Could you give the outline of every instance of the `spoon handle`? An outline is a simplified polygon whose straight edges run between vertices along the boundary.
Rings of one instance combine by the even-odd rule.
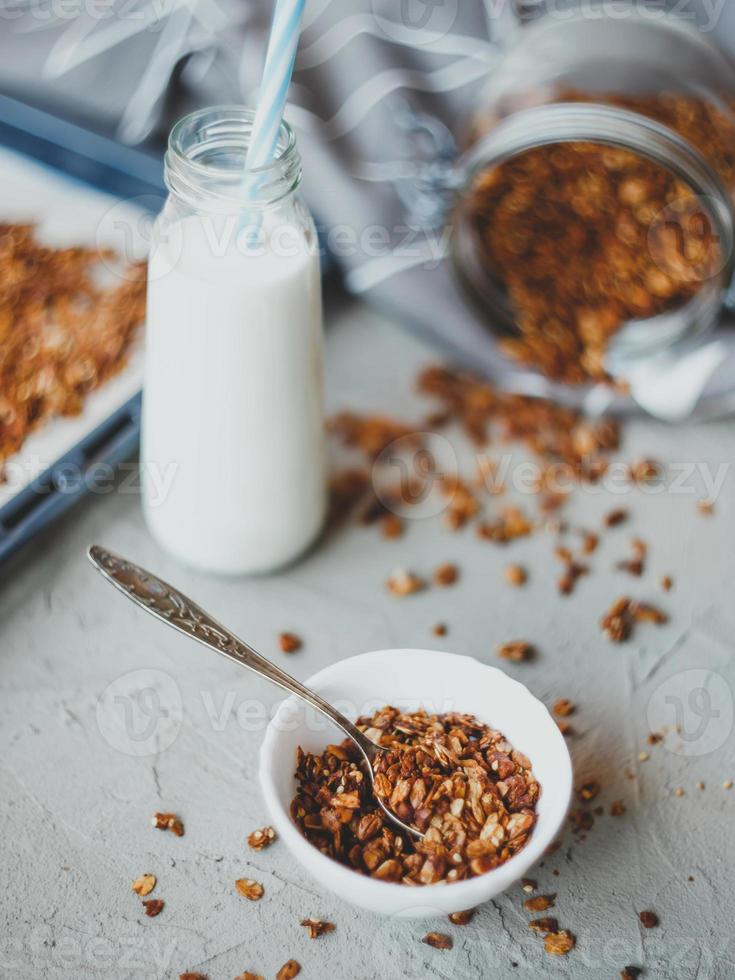
[[[265,658],[215,620],[195,603],[172,586],[139,566],[94,544],[89,548],[88,555],[91,562],[106,579],[136,604],[163,622],[235,662],[249,669],[305,701],[332,721],[356,742],[370,760],[376,748],[354,724],[317,694]]]

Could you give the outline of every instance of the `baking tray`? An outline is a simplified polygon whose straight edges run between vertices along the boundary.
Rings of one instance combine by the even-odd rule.
[[[91,237],[102,215],[108,215],[112,208],[121,207],[132,217],[157,209],[165,198],[161,156],[136,149],[0,94],[0,164],[3,176],[0,195],[0,216],[6,220],[46,217],[43,208],[53,201],[48,229],[42,219],[44,237],[73,240],[77,224],[80,230],[79,242]],[[135,453],[139,439],[142,372],[142,347],[134,350],[124,371],[87,397],[81,416],[54,420],[27,439],[22,451],[9,462],[10,480],[0,490],[0,562],[6,558],[110,476],[110,471]]]

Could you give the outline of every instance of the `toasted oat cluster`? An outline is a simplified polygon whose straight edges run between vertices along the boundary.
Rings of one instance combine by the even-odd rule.
[[[350,741],[326,747],[320,756],[298,749],[296,777],[299,785],[290,813],[306,838],[320,851],[360,873],[381,880],[416,885],[461,881],[497,868],[525,846],[534,828],[540,787],[532,772],[530,761],[495,730],[470,715],[455,713],[432,715],[422,711],[406,714],[387,706],[370,717],[359,718],[358,726],[373,740],[389,748],[375,764],[375,792],[404,821],[424,833],[424,840],[409,839],[397,831],[379,808],[361,765],[359,752]]]
[[[384,485],[374,455],[390,443],[390,434],[401,441],[401,448],[421,446],[422,433],[456,423],[474,445],[481,448],[518,443],[531,453],[539,469],[532,488],[543,522],[565,504],[570,493],[559,491],[558,486],[599,481],[610,465],[612,455],[620,448],[620,425],[613,419],[589,420],[581,412],[542,398],[506,392],[474,374],[436,363],[422,370],[415,382],[418,392],[435,400],[438,406],[423,420],[411,424],[378,416],[343,413],[332,420],[328,429],[345,447],[361,450],[370,469],[352,467],[336,474],[331,483],[329,527],[337,527],[353,515],[362,525],[378,525],[386,538],[399,537],[405,529],[406,515],[398,516],[400,511],[424,500],[433,487],[447,499],[441,520],[451,532],[473,523],[479,539],[502,546],[535,533],[542,525],[521,507],[501,503],[506,487],[498,474],[496,461],[483,453],[479,458],[475,479],[441,473],[425,444],[422,449],[426,475]],[[639,460],[629,467],[630,483],[643,484],[655,478],[662,470],[654,460]],[[387,584],[392,594],[405,595],[422,590],[426,583],[415,575],[403,573]],[[584,570],[577,564],[564,576],[562,591],[569,593]],[[597,535],[587,534],[584,551],[588,555],[596,549]],[[497,497],[498,503],[491,510],[486,505]]]
[[[376,415],[366,418],[351,412],[343,412],[329,421],[329,429],[348,445],[364,452],[369,458],[376,459],[386,448],[397,440],[405,438],[415,445],[420,445],[421,439],[412,428],[389,417]]]
[[[605,472],[609,455],[620,446],[620,426],[614,419],[605,419],[595,422],[590,421],[580,412],[546,399],[506,392],[473,374],[437,364],[422,370],[417,381],[418,392],[439,400],[447,419],[459,423],[467,436],[476,446],[485,446],[492,442],[520,442],[544,464],[553,467],[564,463],[571,475],[581,480],[594,480]],[[510,525],[497,535],[500,540],[507,540],[529,533],[515,514]],[[537,489],[541,494],[546,488],[541,484]]]
[[[4,461],[20,449],[27,435],[54,416],[80,414],[85,396],[120,370],[145,315],[145,268],[141,265],[128,268],[121,280],[110,288],[103,288],[97,280],[101,258],[109,264],[115,262],[114,254],[80,247],[50,248],[36,240],[34,225],[0,223],[0,430],[0,473]]]
[[[626,321],[651,317],[685,303],[723,266],[716,233],[692,190],[668,170],[630,151],[589,143],[556,144],[533,149],[478,175],[469,204],[483,261],[490,275],[503,282],[516,316],[519,335],[502,343],[506,353],[556,379],[573,383],[606,378],[604,359],[608,342]],[[729,190],[735,194],[735,157],[731,154],[735,130],[732,115],[698,99],[664,94],[659,96],[597,95],[593,98],[655,119],[684,137],[704,154]],[[569,90],[555,94],[555,102],[590,101],[591,95]]]
[[[648,623],[659,626],[665,625],[668,621],[668,615],[662,610],[655,606],[632,599],[624,596],[614,602],[603,617],[600,623],[603,633],[607,639],[614,643],[622,643],[629,639],[635,624],[640,623]]]

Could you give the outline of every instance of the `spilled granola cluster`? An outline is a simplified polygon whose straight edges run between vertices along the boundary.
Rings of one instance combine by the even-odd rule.
[[[602,618],[601,625],[603,633],[607,639],[614,643],[621,643],[628,640],[636,623],[647,623],[655,625],[665,625],[668,621],[668,615],[656,606],[635,600],[625,596],[614,602]]]
[[[320,756],[298,750],[296,777],[299,789],[291,804],[291,815],[307,839],[323,853],[360,873],[381,880],[417,885],[459,881],[485,873],[504,863],[527,844],[534,827],[540,790],[528,759],[509,744],[503,735],[469,715],[454,713],[431,715],[423,711],[407,714],[387,706],[370,717],[359,718],[358,726],[373,740],[389,748],[375,764],[375,793],[404,821],[425,834],[423,840],[409,839],[395,830],[378,806],[361,765],[359,752],[350,741],[326,747]]]
[[[425,473],[393,486],[380,487],[379,497],[369,471],[355,466],[335,474],[331,484],[330,526],[337,526],[357,508],[360,522],[367,525],[379,524],[385,537],[398,537],[403,531],[403,522],[395,511],[423,501],[427,486],[435,486],[447,501],[443,520],[449,529],[456,532],[483,515],[482,497],[487,494],[501,498],[505,489],[490,458],[481,458],[476,481],[440,473],[424,443],[424,430],[436,431],[457,423],[474,446],[519,443],[531,452],[538,463],[537,494],[541,515],[548,515],[564,503],[565,496],[553,489],[562,482],[597,482],[608,469],[611,454],[619,448],[621,430],[615,420],[590,421],[580,412],[545,399],[505,392],[471,373],[440,364],[427,366],[419,375],[415,384],[419,393],[435,400],[439,407],[421,421],[411,424],[381,416],[344,412],[331,419],[328,430],[346,447],[359,450],[371,465],[389,447],[399,442],[401,450],[421,449]],[[477,523],[478,538],[502,544],[530,535],[539,526],[521,507],[501,506],[498,513]],[[641,462],[631,465],[631,482],[642,482]]]
[[[723,266],[715,230],[691,188],[670,171],[630,151],[591,143],[554,144],[530,150],[478,175],[466,206],[472,217],[481,260],[489,275],[502,281],[516,318],[518,336],[502,340],[501,347],[515,359],[533,366],[552,378],[571,383],[607,378],[603,360],[609,340],[627,321],[655,316],[685,303]],[[553,95],[555,102],[604,102],[658,120],[700,150],[731,192],[735,192],[735,158],[731,152],[735,135],[735,118],[724,106],[720,111],[704,100],[669,94],[629,97],[564,90]]]
[[[471,524],[478,539],[501,548],[540,532],[553,534],[553,557],[562,566],[555,587],[564,598],[574,593],[580,581],[592,573],[592,558],[606,533],[614,534],[630,520],[628,509],[617,507],[604,515],[600,528],[580,527],[564,519],[564,511],[576,487],[598,485],[608,471],[621,442],[621,427],[614,419],[591,420],[578,411],[546,399],[505,392],[469,372],[436,363],[422,370],[417,379],[418,392],[434,399],[438,406],[414,426],[385,417],[345,413],[332,423],[331,430],[345,444],[362,452],[373,465],[372,473],[355,467],[336,474],[332,486],[332,515],[335,526],[354,513],[363,525],[380,524],[386,537],[400,536],[412,507],[434,492],[445,497],[440,520],[454,533]],[[451,425],[458,426],[476,447],[489,450],[478,456],[476,477],[443,473],[433,458],[429,433]],[[615,644],[629,640],[636,624],[666,625],[669,614],[649,602],[625,598],[613,604],[600,620],[600,631]],[[534,507],[504,501],[507,489],[500,466],[488,451],[520,446],[534,458],[533,480],[527,484]],[[420,450],[424,473],[403,485],[381,486],[381,476],[387,469],[374,459],[388,447],[391,433],[400,441],[397,452]],[[640,457],[624,465],[618,476],[633,488],[646,486],[665,477],[664,467],[654,459]],[[386,587],[393,596],[406,597],[425,591],[429,583],[426,573],[400,567],[387,578]],[[649,561],[648,544],[636,536],[630,540],[630,554],[616,562],[615,569],[641,579]],[[500,658],[518,662],[533,659],[533,644],[519,637],[497,647]],[[528,567],[514,563],[506,566],[503,574],[508,585],[521,589],[532,579]],[[452,585],[461,577],[455,564],[446,561],[432,575],[433,586]],[[674,579],[666,574],[658,580],[662,592],[671,591]],[[446,622],[433,627],[436,636],[447,635]],[[700,511],[709,516],[712,507]]]
[[[0,224],[0,460],[0,465],[20,449],[28,434],[55,416],[80,414],[85,396],[120,370],[145,314],[145,266],[128,267],[117,284],[108,289],[99,284],[100,262],[115,263],[115,254],[82,247],[50,248],[38,242],[33,224]]]
[[[428,420],[435,426],[456,420],[474,445],[485,446],[491,441],[520,442],[535,455],[543,466],[554,468],[562,464],[566,472],[580,480],[593,481],[605,473],[609,455],[620,447],[620,428],[613,419],[590,421],[581,412],[546,399],[505,392],[472,373],[437,364],[428,367],[420,373],[417,382],[418,391],[437,400],[443,409]]]

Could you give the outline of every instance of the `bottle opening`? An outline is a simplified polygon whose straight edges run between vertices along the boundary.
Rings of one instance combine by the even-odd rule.
[[[254,127],[255,110],[239,106],[220,106],[197,111],[181,119],[172,129],[165,159],[165,178],[171,192],[193,206],[205,210],[264,208],[274,204],[295,191],[301,182],[302,169],[294,132],[286,122],[281,123],[275,158],[268,166],[248,171],[246,165]]]

